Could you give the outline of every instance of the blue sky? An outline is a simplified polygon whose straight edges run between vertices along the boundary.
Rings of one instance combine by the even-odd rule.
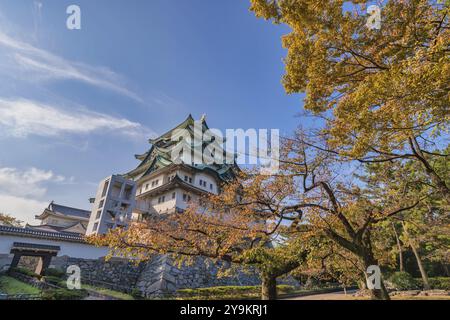
[[[88,198],[94,195],[99,181],[110,174],[127,172],[137,165],[134,154],[144,152],[150,147],[146,140],[153,134],[163,133],[186,118],[190,112],[197,119],[205,112],[209,126],[216,128],[274,128],[289,134],[302,120],[295,116],[301,111],[301,95],[286,96],[280,81],[284,71],[283,58],[286,53],[281,47],[280,37],[289,30],[256,18],[248,9],[249,3],[245,0],[148,0],[73,0],[69,1],[53,0],[3,0],[0,4],[0,211],[11,214],[29,223],[52,200],[59,203],[89,209]],[[66,9],[71,3],[81,7],[81,30],[67,30],[66,25]]]

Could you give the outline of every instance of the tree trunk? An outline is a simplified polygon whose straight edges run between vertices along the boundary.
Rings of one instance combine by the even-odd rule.
[[[410,241],[410,245],[413,252],[416,258],[417,262],[421,275],[423,283],[423,286],[424,290],[429,290],[431,289],[426,271],[424,267],[419,253],[416,248],[414,244]]]
[[[446,184],[445,180],[438,175],[431,165],[422,151],[415,137],[410,137],[410,143],[411,149],[413,153],[416,157],[422,164],[425,169],[425,171],[428,175],[446,202],[450,204],[450,188]]]
[[[406,226],[404,222],[402,220],[402,224],[407,237],[409,242],[409,244],[415,256],[421,275],[423,283],[423,287],[426,291],[431,289],[426,271],[424,267],[419,253],[416,247],[409,234]]]
[[[366,281],[360,280],[357,281],[358,285],[358,288],[363,291],[367,289],[367,285]]]
[[[271,275],[263,274],[262,277],[262,289],[261,296],[262,300],[277,300],[277,296],[276,277],[275,277]]]
[[[450,277],[450,271],[447,264],[443,262],[441,262],[442,265],[445,271],[447,277]]]
[[[403,251],[401,243],[395,226],[392,222],[392,225],[394,232],[399,253],[399,271],[402,272],[404,271]]]
[[[388,292],[385,286],[381,272],[380,275],[380,287],[379,289],[375,288],[374,289],[370,289],[371,297],[372,300],[390,300],[390,297]],[[370,266],[374,265],[378,266],[378,262],[374,259],[373,255],[369,253],[368,255],[367,253],[363,255],[363,259],[365,270],[367,270]],[[368,275],[366,271],[364,276],[368,277]]]
[[[372,301],[373,300],[390,300],[390,297],[388,292],[385,286],[383,278],[381,276],[380,282],[381,288],[379,289],[371,289],[370,291]]]

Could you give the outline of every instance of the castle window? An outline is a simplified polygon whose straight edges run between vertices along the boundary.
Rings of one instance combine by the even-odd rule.
[[[102,193],[102,197],[105,197],[109,186],[109,180],[105,182],[104,187]]]
[[[174,191],[172,194],[172,199],[175,199],[176,195],[176,194]]]
[[[213,190],[213,184],[210,184],[210,190]]]
[[[186,181],[187,183],[188,179],[188,176],[185,175],[184,177],[184,181]]]
[[[192,183],[192,179],[193,178],[189,177],[189,183]]]
[[[96,219],[99,219],[101,215],[101,210],[99,210],[98,212],[97,210]]]
[[[199,182],[201,186],[202,184],[203,186],[203,182],[201,178]]]
[[[205,188],[207,184],[206,181],[203,181],[203,185]]]

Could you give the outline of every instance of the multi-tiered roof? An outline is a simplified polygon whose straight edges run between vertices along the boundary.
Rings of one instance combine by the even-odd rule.
[[[236,173],[239,169],[236,163],[229,164],[225,163],[226,154],[223,149],[214,151],[224,153],[224,159],[223,163],[214,163],[210,164],[202,163],[187,163],[180,158],[181,163],[179,163],[173,158],[173,154],[178,154],[173,150],[182,150],[186,142],[185,136],[180,132],[189,132],[191,139],[191,147],[193,151],[199,149],[203,152],[208,144],[201,140],[202,148],[196,148],[195,143],[199,143],[194,138],[194,126],[196,122],[190,114],[184,121],[174,128],[155,139],[148,139],[151,146],[150,150],[143,154],[135,155],[136,159],[142,161],[135,169],[125,174],[125,177],[136,181],[164,168],[171,166],[180,166],[185,167],[191,170],[205,171],[210,173],[220,180],[226,182],[234,178]],[[206,123],[204,115],[200,121],[202,128],[202,133],[209,129]]]

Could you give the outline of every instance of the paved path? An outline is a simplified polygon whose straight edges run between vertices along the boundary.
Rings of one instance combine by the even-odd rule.
[[[356,299],[352,296],[357,290],[348,290],[346,295],[344,292],[345,291],[322,294],[319,294],[306,296],[296,297],[292,297],[285,300],[352,300]]]

